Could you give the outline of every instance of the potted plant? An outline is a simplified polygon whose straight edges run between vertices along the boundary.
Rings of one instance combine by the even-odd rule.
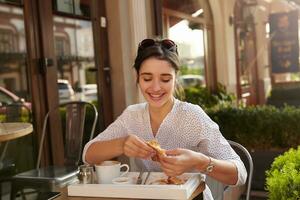
[[[269,193],[269,200],[293,200],[300,199],[300,145],[297,149],[291,149],[283,154],[277,157],[272,164],[271,169],[266,172],[267,179],[266,180],[266,189]]]

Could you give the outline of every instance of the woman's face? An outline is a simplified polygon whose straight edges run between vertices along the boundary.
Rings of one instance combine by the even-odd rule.
[[[163,106],[168,103],[172,102],[173,98],[173,94],[175,86],[175,77],[176,73],[175,70],[169,62],[164,60],[160,60],[156,58],[152,57],[145,60],[142,64],[139,73],[139,83],[141,91],[143,95],[151,107],[159,108]]]

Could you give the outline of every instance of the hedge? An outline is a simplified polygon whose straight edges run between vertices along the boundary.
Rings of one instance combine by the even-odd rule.
[[[291,107],[290,105],[280,109],[273,106],[257,106],[255,107],[246,107],[244,108],[228,107],[216,109],[206,109],[209,116],[218,124],[223,135],[228,139],[230,139],[240,143],[249,148],[264,149],[276,148],[277,149],[287,149],[291,147],[296,147],[299,145],[300,137],[300,108]]]
[[[216,91],[210,92],[207,87],[203,87],[199,86],[195,87],[191,87],[184,89],[184,95],[178,96],[176,97],[178,98],[185,101],[195,104],[201,105],[202,108],[217,108],[221,106],[222,107],[231,106],[235,105],[235,101],[236,97],[232,94],[226,92],[226,90],[224,86],[218,83]]]
[[[295,87],[297,88],[276,88],[272,89],[271,94],[268,98],[267,100],[267,104],[276,106],[277,107],[282,107],[285,105],[290,105],[299,107],[300,105],[300,87]]]

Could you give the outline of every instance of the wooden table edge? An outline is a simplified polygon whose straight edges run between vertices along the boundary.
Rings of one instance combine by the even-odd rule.
[[[20,137],[22,137],[29,134],[33,131],[33,127],[32,124],[28,123],[23,123],[26,124],[31,125],[25,128],[27,129],[23,129],[17,130],[12,133],[5,134],[1,134],[0,138],[0,142],[3,142],[19,138]]]

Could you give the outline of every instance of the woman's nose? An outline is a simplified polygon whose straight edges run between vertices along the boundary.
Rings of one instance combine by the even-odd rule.
[[[157,91],[159,91],[161,89],[160,82],[156,80],[154,80],[152,84],[152,90]]]

